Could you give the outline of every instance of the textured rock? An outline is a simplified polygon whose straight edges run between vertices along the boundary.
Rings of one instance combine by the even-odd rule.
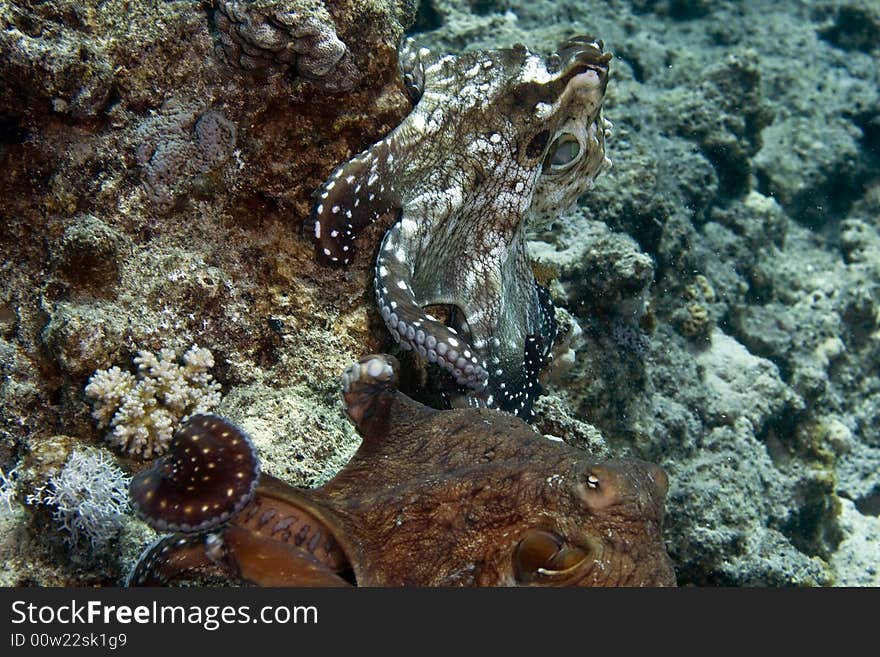
[[[827,198],[836,207],[846,203],[856,191],[860,181],[866,174],[860,164],[860,147],[858,142],[863,133],[848,120],[838,119],[820,124],[802,117],[791,117],[774,123],[764,133],[766,146],[754,161],[764,192],[773,196],[796,218],[811,226],[819,226],[827,219],[828,211],[817,199]]]
[[[94,116],[105,108],[109,100],[114,77],[113,68],[104,43],[89,31],[87,26],[92,8],[62,1],[57,14],[50,9],[35,14],[12,3],[5,3],[0,12],[5,27],[0,36],[0,85],[5,89],[0,103],[0,113],[24,113],[31,110],[41,113],[50,111],[80,119]],[[73,20],[65,20],[65,8]]]
[[[836,46],[846,50],[854,49],[869,52],[880,48],[880,11],[875,4],[867,0],[839,3],[824,2],[819,4],[816,12],[827,17],[826,22],[819,29],[820,35]]]
[[[529,237],[531,252],[541,251],[542,280],[583,329],[548,375],[547,434],[566,433],[587,446],[603,443],[612,455],[637,455],[663,464],[672,481],[667,537],[681,584],[867,583],[880,478],[880,385],[877,317],[880,207],[877,156],[880,99],[870,1],[831,0],[807,9],[793,0],[770,4],[721,1],[592,4],[587,25],[615,56],[605,114],[615,125],[607,153],[614,162],[572,217],[550,220]],[[353,432],[339,414],[336,378],[352,358],[381,349],[381,323],[369,310],[369,273],[357,266],[342,273],[317,267],[301,228],[312,208],[311,194],[334,168],[392,129],[410,107],[398,77],[393,47],[412,15],[412,3],[322,2],[357,72],[353,86],[339,94],[274,58],[260,71],[229,64],[212,11],[195,1],[148,3],[54,1],[0,4],[0,167],[0,465],[6,473],[64,432],[69,447],[102,439],[82,390],[93,371],[128,362],[138,349],[185,349],[195,342],[211,348],[228,399],[220,409],[256,433],[268,467],[301,483],[322,481],[350,450]],[[504,47],[521,40],[534,50],[552,50],[561,36],[584,30],[582,5],[554,0],[495,3],[436,0],[420,3],[418,39],[438,52]],[[134,521],[124,530],[118,554],[107,562],[64,553],[62,535],[38,531],[50,518],[18,505],[1,519],[0,571],[8,584],[117,584],[150,535]],[[149,163],[168,140],[217,165],[195,174]],[[170,141],[151,128],[167,102],[184,102],[190,109]],[[600,315],[637,298],[645,303],[634,334]],[[236,126],[234,147],[199,151],[200,133],[224,134],[222,117]],[[694,302],[705,311],[704,333],[687,339],[677,318]],[[144,183],[152,174],[171,205],[166,211],[149,199]],[[39,483],[25,463],[18,471],[24,496]],[[742,366],[762,383],[753,390],[725,366]],[[733,356],[721,359],[712,343],[720,336]],[[363,248],[376,244],[378,233],[361,236]],[[136,160],[139,145],[150,152],[144,165]],[[803,67],[804,52],[818,65]]]

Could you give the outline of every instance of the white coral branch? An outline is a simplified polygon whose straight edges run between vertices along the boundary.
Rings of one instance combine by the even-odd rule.
[[[26,498],[27,504],[53,506],[53,519],[66,534],[65,541],[72,546],[76,546],[82,537],[86,538],[93,548],[99,549],[105,546],[120,530],[129,511],[128,494],[129,479],[106,451],[93,448],[76,448],[61,470]]]

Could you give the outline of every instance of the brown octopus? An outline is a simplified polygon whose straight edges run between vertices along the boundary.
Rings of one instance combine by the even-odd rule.
[[[176,532],[147,548],[128,580],[131,585],[165,584],[177,578],[220,576],[260,585],[283,586],[498,586],[523,585],[626,586],[673,586],[676,578],[660,534],[667,477],[659,466],[636,460],[595,461],[582,451],[538,434],[518,418],[489,409],[474,408],[440,411],[419,404],[397,390],[394,358],[374,354],[349,367],[342,377],[346,412],[364,438],[352,460],[331,480],[315,490],[297,489],[261,472],[252,442],[239,428],[214,415],[193,416],[175,435],[168,454],[132,480],[130,495],[136,511],[156,530]]]

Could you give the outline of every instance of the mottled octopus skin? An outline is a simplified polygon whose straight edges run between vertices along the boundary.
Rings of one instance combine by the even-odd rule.
[[[604,143],[610,124],[601,117],[610,57],[593,37],[576,37],[563,44],[558,53],[544,59],[522,47],[444,57],[428,64],[428,52],[406,44],[399,53],[404,82],[415,103],[413,111],[386,137],[336,170],[318,191],[314,217],[318,258],[329,264],[346,265],[352,260],[355,238],[363,227],[389,213],[398,216],[382,240],[374,266],[374,290],[378,308],[389,330],[400,346],[447,370],[466,394],[463,404],[498,408],[530,420],[533,401],[540,391],[538,374],[546,361],[556,335],[553,306],[548,293],[537,285],[526,250],[524,225],[531,216],[558,214],[572,205],[610,162],[605,156]],[[447,326],[424,310],[432,305],[453,307],[452,320]]]
[[[675,586],[674,572],[661,536],[664,498],[669,484],[660,466],[632,459],[596,462],[583,451],[539,435],[519,418],[484,408],[436,410],[417,403],[397,390],[396,362],[391,356],[368,356],[347,369],[342,379],[346,411],[364,438],[350,462],[332,480],[314,490],[297,489],[261,473],[254,496],[237,515],[207,532],[167,536],[146,550],[131,577],[130,584],[157,584],[188,577],[217,574],[260,585],[333,586],[352,584],[363,586]],[[154,526],[158,518],[144,518]],[[220,421],[232,433],[239,431]]]

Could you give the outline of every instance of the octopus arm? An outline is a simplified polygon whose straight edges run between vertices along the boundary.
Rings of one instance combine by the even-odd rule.
[[[416,351],[421,358],[437,364],[453,375],[458,383],[476,391],[484,390],[489,376],[485,363],[469,343],[452,328],[445,325],[425,311],[416,298],[413,283],[413,272],[406,256],[404,229],[408,217],[403,216],[385,235],[376,261],[374,287],[380,314],[393,337],[404,349]]]
[[[333,587],[351,586],[351,584],[329,568],[306,550],[291,544],[280,541],[231,525],[226,531],[223,538],[228,554],[230,566],[239,578],[247,582],[262,586]]]
[[[162,537],[147,547],[140,557],[126,581],[126,586],[156,586],[165,585],[182,575],[189,573],[194,575],[214,570],[216,565],[208,555],[205,543],[207,537],[203,534],[177,534]]]
[[[539,378],[541,372],[550,360],[550,353],[557,336],[557,324],[555,318],[555,310],[548,290],[535,282],[537,297],[537,316],[534,321],[533,331],[525,335],[522,363],[519,368],[513,368],[504,378],[505,386],[503,392],[499,390],[496,397],[500,409],[513,413],[527,421],[531,421],[534,415],[533,406],[534,402],[543,390]]]
[[[313,217],[318,259],[326,264],[345,265],[349,263],[354,253],[354,242],[360,232],[368,225],[385,215],[399,210],[401,206],[400,197],[392,182],[396,147],[390,138],[386,138],[348,162],[338,167],[317,192],[318,201],[313,212]]]
[[[363,475],[362,464],[377,459],[384,461],[389,458],[397,459],[401,457],[399,443],[391,438],[393,428],[402,422],[425,421],[440,412],[415,401],[399,392],[397,373],[400,365],[395,357],[385,354],[374,354],[365,356],[347,368],[342,376],[342,386],[345,411],[363,437],[360,447],[349,463],[335,477],[332,484],[326,484],[322,490],[339,487],[342,482],[357,482]],[[355,546],[349,545],[344,547],[356,571],[358,567]],[[333,524],[328,519],[325,524]]]

